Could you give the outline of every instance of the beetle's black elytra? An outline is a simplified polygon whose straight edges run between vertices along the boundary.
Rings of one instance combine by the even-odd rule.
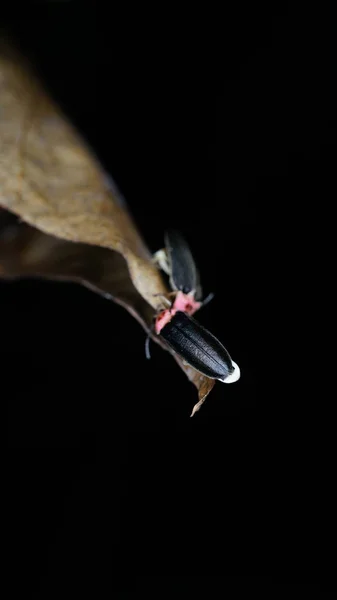
[[[165,234],[165,244],[170,272],[170,282],[172,289],[181,291],[186,294],[198,291],[198,295],[200,292],[199,275],[190,249],[187,243],[180,233],[174,230],[168,230]]]
[[[192,318],[182,312],[177,312],[167,324],[161,330],[160,334],[174,351],[181,355],[184,360],[194,368],[209,377],[219,379],[224,379],[230,375],[234,370],[230,356],[226,349],[216,337]]]

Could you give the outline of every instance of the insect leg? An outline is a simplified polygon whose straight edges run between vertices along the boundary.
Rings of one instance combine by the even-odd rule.
[[[149,360],[151,359],[150,348],[150,339],[151,339],[149,334],[148,334],[145,341],[145,355],[147,360]]]
[[[210,302],[211,302],[214,297],[215,294],[214,293],[210,293],[202,302],[202,304],[201,308],[208,304]]]
[[[169,308],[172,306],[172,302],[163,294],[159,293],[153,294],[154,297],[160,297],[162,301],[164,306],[168,308]],[[167,294],[170,295],[174,295],[171,293]]]

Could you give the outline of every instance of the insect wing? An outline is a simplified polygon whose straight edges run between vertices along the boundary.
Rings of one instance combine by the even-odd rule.
[[[230,355],[218,339],[196,321],[182,312],[177,312],[168,324],[161,330],[160,334],[172,349],[194,368],[208,377],[219,379],[224,379],[230,375],[234,370]]]
[[[180,290],[184,293],[188,293],[195,290],[198,294],[197,299],[200,297],[202,292],[200,284],[199,275],[190,249],[187,243],[180,233],[174,230],[170,230],[165,233],[165,244],[171,273],[170,276],[170,283],[173,290]]]

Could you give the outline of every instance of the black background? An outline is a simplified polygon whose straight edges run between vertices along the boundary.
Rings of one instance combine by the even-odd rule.
[[[1,396],[8,406],[8,515],[17,570],[12,584],[23,582],[26,590],[50,599],[65,589],[74,596],[87,589],[96,596],[147,584],[187,590],[195,577],[230,576],[239,586],[248,576],[259,586],[307,582],[297,569],[306,546],[311,559],[318,549],[314,541],[329,530],[330,478],[325,467],[333,443],[308,396],[303,381],[292,387],[289,354],[298,352],[298,343],[282,332],[288,303],[301,304],[288,277],[301,278],[307,267],[303,247],[308,222],[315,222],[319,203],[330,194],[329,179],[335,168],[335,102],[330,57],[332,45],[326,14],[319,22],[315,12],[251,4],[217,10],[166,5],[151,9],[129,3],[106,8],[89,3],[63,2],[9,3],[3,14],[4,28],[13,35],[23,53],[32,60],[46,86],[91,145],[125,197],[151,250],[161,248],[165,227],[173,226],[183,231],[195,253],[206,294],[213,290],[216,298],[200,313],[199,320],[222,340],[241,368],[242,379],[232,386],[217,385],[200,412],[192,419],[188,418],[197,395],[169,355],[152,346],[152,361],[144,360],[144,331],[123,309],[75,285],[26,281],[0,284],[1,334]],[[290,238],[295,229],[296,255]],[[164,576],[157,585],[150,575]],[[286,374],[290,385],[281,391]],[[310,239],[317,239],[318,224]]]

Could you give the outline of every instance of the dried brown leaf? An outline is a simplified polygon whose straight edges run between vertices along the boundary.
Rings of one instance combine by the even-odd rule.
[[[154,312],[152,308],[138,292],[132,282],[126,261],[121,254],[96,246],[78,243],[72,243],[46,234],[22,222],[13,214],[0,208],[0,277],[4,278],[27,277],[39,277],[80,283],[103,296],[120,304],[130,312],[141,324],[147,332],[150,327]]]
[[[44,91],[28,66],[10,52],[0,53],[0,206],[17,215],[23,223],[10,219],[5,211],[0,211],[0,276],[39,276],[77,281],[123,305],[149,333],[153,316],[160,304],[159,294],[164,294],[168,291],[157,269],[151,260],[151,255],[140,235],[124,202],[114,185],[79,135]],[[199,401],[192,413],[198,410],[215,383],[181,362],[180,358],[173,356],[199,391]],[[157,336],[153,336],[156,342],[169,350]]]
[[[149,253],[134,224],[125,204],[109,177],[104,173],[85,143],[45,93],[31,73],[18,63],[6,58],[1,62],[0,79],[1,113],[0,120],[0,204],[20,216],[22,220],[36,227],[45,233],[67,240],[106,247],[121,253],[127,262],[134,285],[145,300],[156,310],[160,301],[156,295],[167,291],[156,268],[151,262]]]

